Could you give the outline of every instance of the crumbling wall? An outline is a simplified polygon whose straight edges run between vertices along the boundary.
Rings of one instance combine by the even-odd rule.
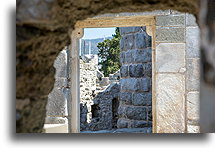
[[[120,27],[120,33],[122,36],[120,42],[120,47],[121,51],[120,56],[121,67],[120,72],[121,76],[120,83],[120,104],[118,110],[119,118],[117,124],[117,128],[142,128],[146,127],[151,128],[152,126],[152,79],[151,81],[152,73],[152,43],[151,38],[146,32],[146,27]]]
[[[36,0],[32,1],[26,0],[17,0],[17,11],[16,15],[20,17],[16,19],[16,62],[17,60],[16,69],[16,132],[41,132],[44,123],[45,115],[45,108],[48,96],[54,84],[54,76],[53,63],[60,50],[70,43],[71,28],[73,28],[76,21],[100,14],[108,13],[131,12],[137,12],[150,11],[158,9],[172,9],[184,12],[188,12],[201,17],[198,17],[201,31],[201,51],[202,55],[201,60],[201,73],[202,71],[201,80],[201,106],[210,106],[207,111],[201,115],[203,118],[202,127],[204,126],[206,132],[213,130],[214,132],[214,100],[215,96],[214,91],[214,54],[215,40],[214,5],[215,7],[214,0],[200,0],[201,4],[199,9],[199,0],[177,0],[173,2],[172,0],[157,0],[135,1],[131,0],[127,1],[106,1],[82,0],[78,1],[56,0],[52,0],[48,1],[44,0]],[[40,7],[41,5],[45,5],[45,7]],[[207,124],[203,121],[209,121]]]

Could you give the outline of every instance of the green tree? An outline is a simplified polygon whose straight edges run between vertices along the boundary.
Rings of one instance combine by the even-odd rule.
[[[121,37],[118,26],[115,30],[115,34],[112,35],[113,38],[111,39],[107,39],[102,42],[98,43],[97,48],[98,46],[99,52],[98,54],[99,58],[99,65],[101,65],[101,69],[99,70],[103,71],[104,76],[106,76],[106,77],[120,69],[120,61],[119,57],[120,51],[120,39]]]

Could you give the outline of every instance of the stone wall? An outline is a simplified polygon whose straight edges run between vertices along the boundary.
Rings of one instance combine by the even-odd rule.
[[[199,59],[200,52],[199,45],[199,29],[196,23],[194,15],[189,14],[181,13],[174,11],[170,11],[169,15],[164,15],[156,16],[156,37],[155,60],[156,61],[155,65],[156,69],[155,74],[156,85],[155,89],[156,93],[156,123],[155,127],[158,133],[164,133],[182,133],[186,132],[190,133],[195,132],[199,132],[199,115],[200,117],[199,108],[199,84],[200,80]]]
[[[151,38],[146,32],[146,27],[121,27],[120,30],[121,37],[120,44],[121,53],[120,54],[121,65],[120,73],[121,77],[120,82],[120,104],[118,110],[119,118],[117,124],[117,128],[142,128],[146,127],[151,128],[152,126],[152,83],[151,79],[152,75],[152,49]]]
[[[118,107],[119,85],[119,71],[113,74],[108,77],[104,77],[102,73],[98,69],[98,55],[84,55],[80,61],[80,124],[81,130],[88,130],[92,131],[99,130],[110,130],[116,128],[116,124],[118,117],[117,111]],[[48,97],[48,102],[46,107],[47,111],[45,124],[68,124],[68,108],[67,103],[69,102],[70,92],[70,81],[69,72],[70,68],[69,54],[69,50],[66,46],[60,53],[56,59],[54,65],[56,70],[55,79],[55,84],[53,89]]]
[[[48,96],[48,102],[46,108],[46,119],[45,123],[48,124],[67,124],[68,122],[67,115],[68,117],[67,103],[70,96],[70,92],[69,75],[69,51],[68,47],[65,47],[60,53],[56,59],[54,63],[54,66],[56,70],[55,77],[55,84],[53,89]]]
[[[86,56],[82,56],[82,60],[80,60],[80,125],[81,131],[86,131],[86,130],[90,131],[101,130],[111,130],[112,128],[116,128],[117,114],[118,104],[119,86],[118,82],[119,80],[117,79],[118,73],[112,74],[111,73],[109,77],[104,77],[104,76],[98,69],[98,56],[96,55],[84,55]]]

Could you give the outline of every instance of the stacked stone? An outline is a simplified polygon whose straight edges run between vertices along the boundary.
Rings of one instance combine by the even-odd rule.
[[[117,124],[118,128],[142,128],[147,127],[151,129],[152,125],[152,83],[151,79],[152,75],[152,49],[151,38],[146,32],[146,27],[121,27],[120,30],[121,37],[120,44],[121,51],[120,58],[121,65],[120,73],[121,77],[120,84],[120,104],[118,109],[118,113],[119,117]]]
[[[98,57],[95,55],[84,55],[80,61],[80,94],[81,112],[81,127],[85,126],[82,124],[86,124],[90,122],[91,122],[92,115],[91,110],[91,105],[93,105],[93,99],[95,95],[96,87],[97,72],[98,66]]]
[[[187,126],[186,128],[188,133],[199,133],[200,131],[200,127],[199,123],[200,117],[200,98],[199,94],[200,88],[200,55],[199,38],[200,40],[199,28],[197,24],[194,16],[190,14],[186,14],[186,69],[187,67],[186,76],[186,98],[187,122]]]
[[[155,58],[156,71],[155,75],[156,79],[156,91],[156,128],[157,132],[168,133],[185,133],[183,132],[194,133],[199,132],[198,120],[199,120],[199,62],[199,47],[198,42],[199,34],[199,30],[195,21],[195,17],[189,14],[181,13],[171,10],[169,14],[165,15],[156,16],[156,53]],[[165,123],[163,121],[165,116]]]

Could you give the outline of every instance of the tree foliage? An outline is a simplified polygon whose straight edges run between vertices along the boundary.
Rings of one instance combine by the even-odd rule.
[[[106,76],[106,77],[120,69],[120,61],[119,57],[120,51],[120,40],[121,36],[119,32],[119,28],[117,27],[115,31],[115,34],[111,35],[114,37],[111,39],[107,39],[102,42],[98,43],[97,48],[98,46],[99,51],[98,55],[100,59],[99,60],[99,65],[101,65],[101,69],[99,70],[103,71],[104,76]]]

